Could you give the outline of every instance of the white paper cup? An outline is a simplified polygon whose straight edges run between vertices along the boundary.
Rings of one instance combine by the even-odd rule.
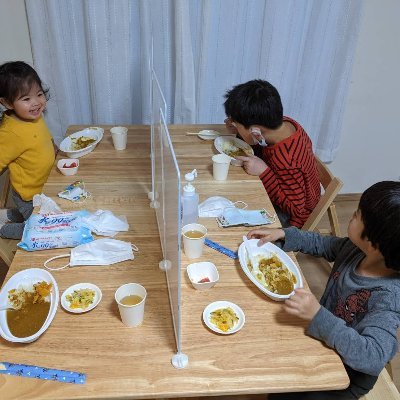
[[[182,229],[183,243],[185,255],[190,259],[198,258],[202,256],[204,246],[205,238],[207,233],[207,229],[203,225],[195,223],[185,225]],[[189,237],[185,235],[190,234],[190,232],[201,232],[202,236],[194,238],[195,237]]]
[[[219,154],[212,156],[213,166],[213,174],[214,180],[221,181],[225,180],[227,179],[231,158],[225,154]]]
[[[122,322],[129,327],[135,327],[142,324],[144,316],[144,311],[145,301],[147,296],[147,292],[145,288],[139,284],[135,283],[128,283],[119,287],[115,293],[115,299],[118,305],[119,310]],[[120,302],[125,297],[131,295],[137,295],[143,298],[140,303],[133,305],[125,305]]]
[[[127,134],[128,128],[120,126],[118,126],[110,129],[115,150],[123,150],[126,148],[127,140]]]

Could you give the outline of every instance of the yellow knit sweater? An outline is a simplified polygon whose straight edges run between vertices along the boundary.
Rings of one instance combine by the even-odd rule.
[[[8,166],[10,173],[10,181],[15,191],[20,195],[23,200],[27,201],[31,200],[35,194],[40,194],[45,183],[49,175],[55,159],[55,155],[52,140],[52,136],[42,116],[38,120],[29,122],[18,120],[4,113],[2,122],[0,126],[0,171]]]

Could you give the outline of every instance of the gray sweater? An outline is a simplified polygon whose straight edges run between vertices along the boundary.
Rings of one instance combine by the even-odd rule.
[[[316,256],[323,257],[334,264],[323,295],[320,301],[322,306],[309,325],[307,329],[308,334],[324,342],[330,347],[336,350],[341,357],[344,363],[353,369],[376,377],[384,367],[396,354],[398,346],[396,333],[400,325],[400,274],[394,274],[388,277],[375,278],[360,276],[354,270],[366,255],[347,238],[341,238],[330,236],[322,236],[316,233],[302,231],[293,227],[285,229],[285,240],[283,246],[283,251],[298,251]]]

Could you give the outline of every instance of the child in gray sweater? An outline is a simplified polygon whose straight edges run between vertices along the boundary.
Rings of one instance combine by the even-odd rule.
[[[326,343],[330,347],[336,350],[341,357],[350,379],[350,384],[347,389],[337,391],[272,394],[267,399],[319,399],[357,399],[372,389],[380,372],[395,355],[398,349],[397,330],[400,325],[400,182],[384,181],[373,185],[362,194],[358,208],[354,213],[348,225],[348,237],[341,238],[303,231],[293,227],[285,229],[254,229],[248,233],[247,238],[260,238],[259,245],[269,241],[280,243],[284,251],[298,251],[327,259],[334,264],[323,295],[319,302],[311,292],[305,289],[296,289],[294,295],[284,303],[284,311],[309,321],[307,334]]]

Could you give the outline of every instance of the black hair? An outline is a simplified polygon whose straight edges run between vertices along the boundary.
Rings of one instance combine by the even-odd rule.
[[[280,96],[276,88],[268,82],[263,80],[252,80],[245,83],[235,86],[225,94],[226,101],[224,102],[225,112],[232,120],[241,124],[247,129],[252,125],[260,125],[270,129],[277,129],[283,124],[283,109]]]
[[[20,97],[29,92],[33,84],[37,84],[45,94],[46,100],[48,100],[48,88],[44,88],[43,84],[36,71],[31,66],[24,62],[19,61],[3,63],[0,67],[0,98],[4,98],[7,102],[11,104]]]
[[[361,236],[368,239],[375,248],[378,248],[383,255],[386,267],[400,272],[400,248],[399,244],[400,236],[400,182],[392,181],[383,181],[375,184],[370,187],[362,194],[359,205],[362,220],[364,224],[364,229]]]

